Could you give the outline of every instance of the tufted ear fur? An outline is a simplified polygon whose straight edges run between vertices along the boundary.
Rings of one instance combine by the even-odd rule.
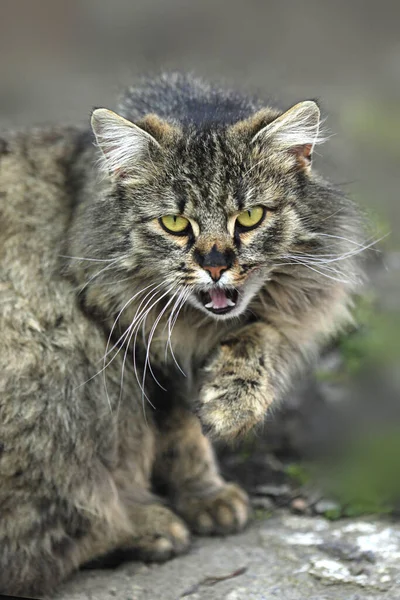
[[[295,155],[299,162],[300,166],[308,169],[311,165],[312,154],[315,144],[325,141],[320,135],[320,112],[316,103],[312,101],[304,101],[297,104],[283,114],[261,129],[254,136],[251,142],[258,142],[262,144],[267,142],[277,150],[289,152]]]
[[[91,118],[91,125],[104,160],[104,168],[110,173],[121,176],[135,171],[147,161],[152,148],[160,149],[160,144],[152,135],[143,129],[110,110],[102,108],[98,108],[93,111]]]

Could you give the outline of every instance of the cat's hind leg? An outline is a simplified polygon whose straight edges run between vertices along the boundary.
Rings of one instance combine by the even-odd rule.
[[[142,500],[125,504],[109,473],[104,473],[102,483],[90,489],[84,486],[67,500],[62,500],[55,495],[47,497],[43,494],[31,494],[25,503],[9,502],[2,512],[0,527],[0,594],[31,596],[50,594],[69,575],[83,565],[114,553],[120,552],[130,558],[163,561],[186,550],[189,544],[190,533],[181,519],[169,509],[149,496],[146,502],[141,489]]]

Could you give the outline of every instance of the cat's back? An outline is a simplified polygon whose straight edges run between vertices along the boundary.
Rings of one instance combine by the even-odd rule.
[[[19,133],[12,133],[0,136],[0,302],[1,306],[0,327],[4,337],[6,329],[11,334],[11,328],[22,333],[26,322],[38,324],[57,319],[55,297],[62,304],[67,284],[59,275],[59,264],[67,227],[73,210],[74,195],[71,191],[68,177],[69,167],[78,148],[79,132],[68,128],[52,128]]]
[[[0,242],[2,249],[12,237],[16,244],[19,236],[24,236],[26,247],[41,243],[48,233],[52,237],[60,222],[67,217],[71,209],[72,198],[68,191],[68,169],[76,149],[79,136],[78,131],[68,128],[53,128],[49,129],[33,129],[29,131],[0,135]],[[33,234],[42,232],[41,236]]]

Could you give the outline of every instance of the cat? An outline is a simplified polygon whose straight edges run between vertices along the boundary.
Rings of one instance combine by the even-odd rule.
[[[364,274],[359,254],[364,234],[363,216],[353,203],[315,173],[312,161],[314,146],[323,141],[318,104],[307,99],[284,111],[267,107],[262,101],[215,86],[193,76],[172,73],[145,80],[127,91],[116,112],[98,107],[91,114],[91,128],[47,127],[4,135],[0,145],[0,307],[0,424],[0,594],[48,594],[78,567],[119,550],[143,560],[163,561],[188,549],[191,531],[200,534],[229,534],[241,530],[249,519],[249,501],[245,492],[219,475],[210,440],[234,440],[263,422],[270,406],[280,398],[300,369],[322,344],[351,320],[352,297]],[[168,502],[155,495],[153,483],[161,483],[168,494]]]

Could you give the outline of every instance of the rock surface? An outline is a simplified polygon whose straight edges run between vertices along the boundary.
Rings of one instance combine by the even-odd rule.
[[[112,571],[88,571],[79,573],[61,588],[54,600],[178,600],[184,598],[190,600],[341,600],[394,600],[400,596],[400,523],[374,519],[343,520],[333,523],[318,517],[296,516],[281,510],[268,519],[254,521],[246,531],[234,537],[195,539],[191,550],[188,554],[161,565],[145,565],[141,563],[128,563]]]

